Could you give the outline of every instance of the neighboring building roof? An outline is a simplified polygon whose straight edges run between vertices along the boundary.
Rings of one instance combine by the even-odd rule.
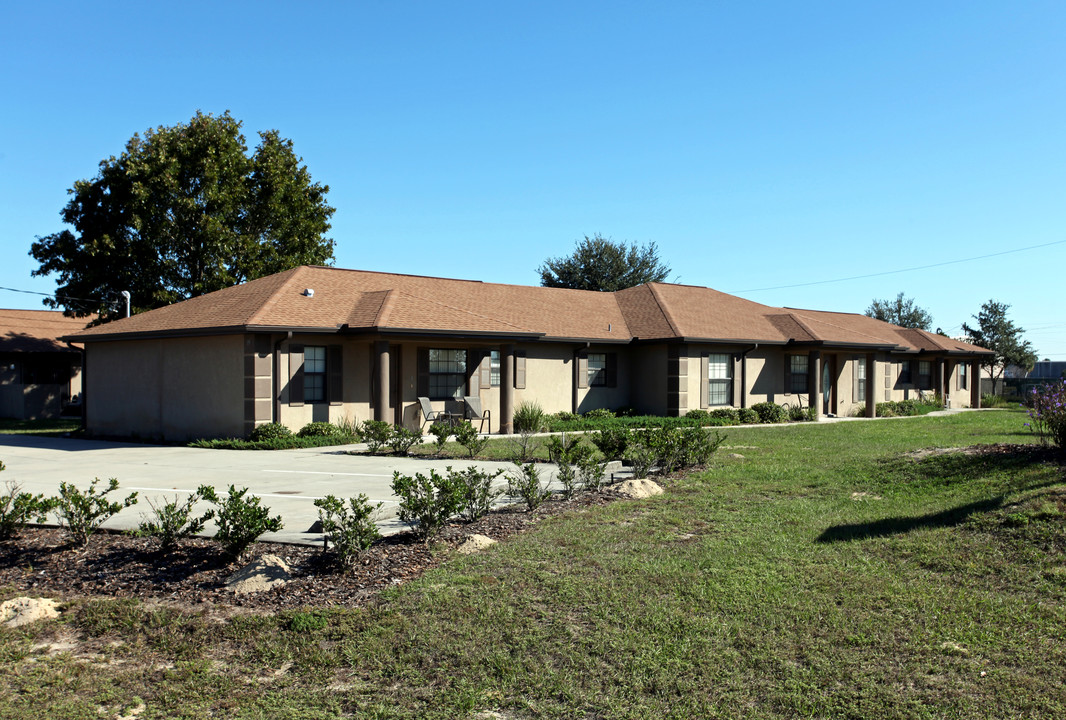
[[[596,342],[621,342],[661,340],[831,344],[915,352],[981,353],[983,349],[920,330],[909,330],[861,315],[770,307],[704,287],[652,283],[612,293],[501,284],[313,266],[304,266],[76,333],[70,339],[88,341],[152,335],[195,335],[211,333],[279,330],[477,335],[518,338],[575,339]]]
[[[0,352],[78,352],[81,348],[72,348],[60,338],[82,330],[93,318],[69,318],[59,311],[0,309]]]

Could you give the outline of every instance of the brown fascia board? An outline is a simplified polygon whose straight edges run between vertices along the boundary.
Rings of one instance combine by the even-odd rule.
[[[117,333],[101,334],[83,337],[63,336],[59,339],[69,342],[87,343],[101,341],[152,339],[171,337],[191,337],[257,333],[284,333],[291,332],[296,333],[335,334],[341,330],[337,327],[330,328],[317,326],[275,326],[239,325],[152,331],[137,331]]]

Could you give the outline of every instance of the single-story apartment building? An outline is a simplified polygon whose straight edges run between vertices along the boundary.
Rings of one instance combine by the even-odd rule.
[[[58,311],[0,309],[0,418],[38,419],[59,417],[72,403],[76,407],[82,391],[82,348],[62,341],[61,337],[84,329],[92,318],[71,318]]]
[[[376,419],[416,428],[423,424],[418,398],[429,397],[435,410],[456,410],[463,396],[477,396],[491,413],[491,432],[511,432],[515,406],[533,400],[548,412],[630,407],[642,413],[677,416],[695,408],[747,407],[764,400],[813,407],[819,415],[849,415],[861,409],[872,417],[877,402],[937,392],[953,407],[979,406],[978,362],[987,350],[933,333],[899,327],[861,315],[766,306],[704,287],[651,283],[612,293],[523,286],[311,266],[300,267],[76,333],[66,338],[86,345],[86,423],[89,433],[181,440],[200,437],[247,435],[256,425],[276,420],[296,430],[308,422]]]

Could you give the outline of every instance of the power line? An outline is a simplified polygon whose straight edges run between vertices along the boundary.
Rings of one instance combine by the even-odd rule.
[[[835,283],[902,273],[939,267],[995,257],[1020,252],[1052,246],[1066,243],[1066,239],[1049,243],[993,253],[985,255],[902,269],[834,279],[787,285],[735,291],[727,291],[731,294],[740,294],[817,285]]]
[[[71,296],[62,296],[54,294],[35,291],[31,291],[12,288],[0,286],[0,290],[4,290],[18,293],[39,295],[52,298],[58,301],[63,300],[67,300],[96,303],[101,301],[94,299],[79,298]]]

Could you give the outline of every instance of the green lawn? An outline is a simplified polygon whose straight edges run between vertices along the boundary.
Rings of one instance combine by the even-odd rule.
[[[0,420],[0,434],[58,435],[78,431],[81,426],[81,418],[76,418],[33,420],[20,420],[4,418]]]
[[[1036,453],[938,454],[919,459],[902,455],[915,449],[1032,442],[1020,412],[1004,410],[931,418],[765,428],[733,427],[711,468],[673,483],[666,494],[648,500],[621,502],[545,519],[532,531],[476,556],[456,558],[421,578],[392,590],[373,608],[217,619],[209,614],[125,601],[75,601],[61,620],[18,630],[0,629],[0,716],[36,718],[112,717],[144,702],[143,718],[463,718],[491,709],[508,718],[1066,718],[1066,481],[1062,465]],[[49,655],[35,643],[72,642],[75,649]]]

